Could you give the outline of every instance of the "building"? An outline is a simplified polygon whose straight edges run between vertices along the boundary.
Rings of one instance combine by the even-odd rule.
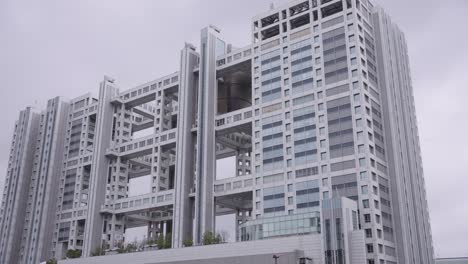
[[[69,105],[60,98],[56,97],[48,101],[46,110],[39,112],[28,108],[21,112],[15,127],[2,205],[0,222],[2,240],[0,251],[0,263],[38,263],[40,259],[51,259],[51,241],[54,229],[55,214],[56,208],[54,203],[58,197],[59,176],[62,169],[62,158],[64,146],[64,128],[67,121],[66,111]]]
[[[61,149],[62,161],[62,169],[59,174],[60,184],[58,184],[58,197],[54,201],[56,210],[54,212],[55,221],[53,241],[52,246],[58,255],[65,255],[67,250],[70,248],[81,250],[83,245],[84,229],[86,220],[90,180],[94,143],[97,107],[97,100],[89,94],[70,100],[70,106],[66,112],[68,122],[65,124],[63,134],[66,135],[65,147]]]
[[[14,263],[19,261],[20,241],[16,235],[22,233],[23,227],[23,219],[25,219],[29,188],[32,176],[32,171],[36,137],[38,133],[38,129],[40,116],[36,111],[28,107],[20,113],[14,129],[7,171],[5,180],[5,184],[0,212],[0,263]]]
[[[69,105],[58,97],[48,101],[47,108],[40,115],[39,127],[36,139],[35,145],[32,175],[30,182],[26,211],[22,232],[17,234],[22,234],[19,263],[38,263],[42,259],[47,259],[51,258],[51,241],[53,236],[56,206],[54,204],[58,197],[57,192],[59,188],[59,176],[62,169],[62,160],[65,137],[64,134],[64,128],[67,121],[66,111],[68,110]],[[16,263],[12,260],[4,263]]]
[[[109,256],[68,260],[63,263],[119,263],[129,258],[135,263],[181,263],[216,263],[222,259],[229,264],[234,256],[242,255],[257,263],[270,263],[272,254],[287,254],[278,263],[387,263],[434,263],[432,243],[407,50],[404,35],[381,8],[366,0],[308,0],[290,2],[252,18],[251,44],[237,50],[223,40],[220,30],[213,26],[202,29],[200,47],[186,44],[182,51],[179,71],[130,89],[121,90],[114,79],[107,77],[101,82],[98,98],[86,95],[67,102],[68,107],[61,110],[67,120],[58,128],[64,130],[61,151],[54,159],[62,168],[48,177],[59,182],[57,188],[52,237],[47,255],[63,259],[69,250],[81,250],[83,257],[90,257],[104,249]],[[115,256],[111,255],[128,242],[128,229],[146,227],[146,240],[168,239],[173,249],[142,252]],[[201,247],[205,235],[216,230],[216,221],[222,215],[232,215],[235,226],[235,243]],[[20,208],[27,199],[16,199],[5,196],[2,209],[10,213],[9,198]],[[147,179],[146,193],[134,194],[136,179]],[[232,160],[232,165],[219,170],[221,161]],[[32,173],[21,176],[28,182],[35,178]],[[25,229],[23,237],[31,236],[31,229]],[[277,243],[285,245],[284,252],[278,248]],[[12,153],[23,147],[13,145]],[[224,177],[233,170],[235,177]],[[8,180],[7,186],[19,186]],[[214,253],[218,248],[226,254]],[[15,217],[6,214],[7,221]],[[191,243],[197,247],[186,248]]]

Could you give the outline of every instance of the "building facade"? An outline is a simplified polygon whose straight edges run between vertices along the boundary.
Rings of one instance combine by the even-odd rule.
[[[181,248],[190,244],[201,245],[205,234],[216,231],[216,221],[222,215],[234,215],[236,242],[253,243],[285,236],[300,239],[305,235],[319,238],[319,255],[305,252],[303,260],[329,264],[336,263],[434,263],[432,243],[406,43],[403,34],[384,11],[367,0],[308,0],[291,2],[258,15],[252,19],[251,44],[237,50],[223,40],[220,30],[213,26],[202,29],[199,48],[187,43],[182,50],[179,71],[131,89],[121,90],[114,79],[107,77],[101,82],[97,99],[88,94],[70,101],[60,110],[65,121],[56,121],[61,136],[51,140],[57,141],[53,160],[40,160],[55,172],[45,176],[52,182],[44,188],[56,189],[50,229],[43,228],[49,244],[42,249],[44,257],[64,258],[68,250],[81,250],[83,257],[90,257],[103,249],[111,252],[129,243],[127,230],[136,227],[146,227],[146,240],[170,237],[171,248]],[[11,213],[9,198],[20,208],[25,200],[5,196],[1,209]],[[133,181],[147,178],[146,193],[135,194]],[[7,237],[8,220],[15,216],[6,214],[1,235]],[[35,173],[21,176],[34,186]],[[220,162],[232,159],[232,166],[220,169]],[[111,260],[107,256],[92,260],[103,264]],[[24,145],[16,145],[15,136],[12,152],[19,152]],[[24,228],[23,237],[31,237],[31,228]],[[52,207],[49,203],[43,214],[49,216]],[[9,252],[2,244],[2,259]],[[154,256],[163,257],[170,253],[156,252]],[[7,178],[7,186],[19,186]],[[225,177],[232,170],[236,177]]]

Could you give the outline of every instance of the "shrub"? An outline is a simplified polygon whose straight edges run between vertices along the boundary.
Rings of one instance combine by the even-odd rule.
[[[47,261],[46,260],[46,264],[57,264],[57,260],[54,258],[51,259]]]
[[[158,244],[157,243],[157,241],[155,240],[148,240],[147,239],[146,244],[151,246],[152,245]]]
[[[210,231],[206,231],[203,236],[203,245],[207,245],[216,244],[216,238],[214,233]]]
[[[74,249],[69,249],[71,250],[67,250],[66,255],[66,257],[71,259],[76,258],[77,258],[81,257],[82,251],[78,249],[72,250]]]
[[[164,247],[164,248],[168,249],[172,247],[172,235],[171,233],[167,233],[165,238]]]
[[[193,240],[191,239],[187,239],[183,241],[183,243],[184,247],[189,247],[193,246]]]
[[[161,234],[159,234],[158,239],[157,237],[156,243],[158,247],[158,249],[163,249],[165,246],[165,240],[163,235]]]
[[[204,233],[203,238],[203,245],[207,245],[224,243],[224,239],[222,235],[218,233],[216,233],[216,234],[210,231],[208,231]]]
[[[135,244],[128,244],[125,249],[125,252],[135,252],[137,248]]]
[[[93,251],[91,252],[91,256],[100,256],[104,255],[104,251],[102,247],[98,247]]]

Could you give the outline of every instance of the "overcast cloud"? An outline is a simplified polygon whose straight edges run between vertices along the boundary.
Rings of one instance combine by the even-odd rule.
[[[13,127],[19,111],[29,105],[44,108],[47,99],[58,95],[71,98],[90,92],[96,95],[98,91],[98,83],[107,75],[114,77],[123,90],[178,70],[181,49],[186,41],[198,46],[200,29],[209,24],[214,24],[221,28],[226,40],[239,47],[250,43],[250,18],[268,8],[271,0],[228,0],[128,1],[113,0],[97,1],[40,1],[0,0],[0,97],[2,101],[0,107],[2,126],[0,133],[0,185],[4,182]],[[467,196],[468,176],[468,111],[466,106],[468,97],[468,17],[468,0],[379,0],[381,4],[405,32],[408,41],[425,173],[436,257],[468,256],[468,200]]]

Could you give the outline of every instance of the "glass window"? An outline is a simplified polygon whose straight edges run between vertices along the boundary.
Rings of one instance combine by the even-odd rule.
[[[363,171],[361,172],[360,173],[360,179],[363,180],[368,180],[368,176],[367,171]]]
[[[363,139],[363,132],[361,131],[362,132],[357,132],[357,139],[358,141],[362,141]]]
[[[379,206],[379,201],[375,200],[374,201],[374,207],[377,209],[381,208]]]
[[[373,253],[374,252],[373,247],[373,245],[372,244],[368,244],[366,245],[367,251],[367,253]]]
[[[318,43],[319,41],[319,36],[314,36],[314,43]]]
[[[363,208],[369,208],[369,200],[367,199],[363,200],[362,199]]]
[[[362,187],[361,185],[361,193],[364,194],[368,194],[368,186],[367,185],[363,185]]]
[[[372,230],[370,229],[365,229],[366,238],[372,238]]]
[[[360,94],[355,94],[354,97],[354,102],[360,102]]]
[[[320,140],[320,147],[322,148],[326,148],[326,140]]]
[[[323,194],[323,199],[328,199],[329,197],[329,192],[328,191],[324,191]]]
[[[356,127],[358,127],[358,128],[363,126],[363,120],[361,119],[357,119],[356,122]]]
[[[328,166],[327,165],[323,165],[321,166],[322,172],[322,173],[326,173],[328,170]]]
[[[358,148],[358,152],[360,153],[364,153],[364,145],[359,145]]]
[[[359,87],[359,82],[353,82],[352,87],[353,85],[353,89],[358,89]]]
[[[328,178],[323,178],[322,181],[322,186],[328,186]]]
[[[360,158],[359,161],[359,166],[361,167],[365,167],[366,165],[366,159],[364,158]]]
[[[356,106],[355,109],[355,114],[361,114],[362,113],[362,109],[361,106]]]
[[[364,219],[365,223],[370,223],[371,221],[371,215],[369,214],[364,214]]]

